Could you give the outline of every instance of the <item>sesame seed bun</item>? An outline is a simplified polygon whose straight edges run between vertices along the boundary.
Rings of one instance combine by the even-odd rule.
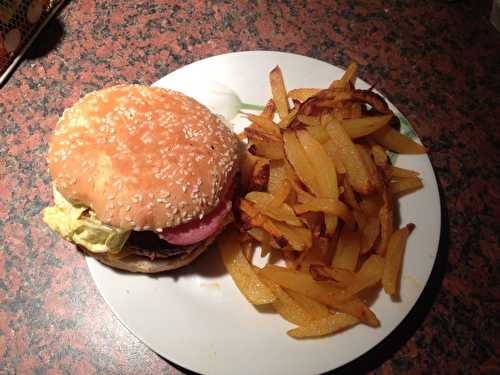
[[[103,223],[119,228],[137,230],[161,230],[202,218],[215,207],[231,184],[236,170],[238,140],[232,131],[216,116],[195,100],[175,91],[139,85],[121,85],[90,93],[64,112],[57,125],[49,146],[48,159],[49,171],[58,190],[68,201],[90,207]]]

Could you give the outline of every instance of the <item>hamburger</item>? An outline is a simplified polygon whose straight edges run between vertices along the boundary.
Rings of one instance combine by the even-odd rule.
[[[89,93],[63,113],[50,140],[47,160],[54,191],[54,206],[44,209],[43,220],[51,229],[78,246],[81,251],[112,267],[132,272],[153,273],[179,268],[191,262],[204,252],[226,225],[232,221],[231,201],[238,162],[238,139],[221,119],[195,100],[180,93],[166,89],[136,85],[120,85]]]

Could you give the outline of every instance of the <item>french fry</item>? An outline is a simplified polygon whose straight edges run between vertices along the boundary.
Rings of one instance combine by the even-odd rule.
[[[261,228],[257,227],[247,229],[247,232],[252,238],[256,240],[261,248],[261,257],[265,257],[268,253],[272,251],[272,248],[279,249],[279,247],[268,233]]]
[[[249,183],[249,190],[265,191],[267,189],[268,179],[269,181],[270,164],[269,160],[261,157],[257,157],[252,173]]]
[[[384,260],[382,257],[375,255],[371,255],[363,264],[359,271],[355,275],[354,279],[351,284],[347,287],[345,294],[341,297],[347,299],[363,290],[373,286],[380,282],[384,273]]]
[[[273,195],[273,199],[270,203],[270,207],[273,208],[278,207],[285,203],[285,202],[289,195],[292,190],[292,189],[291,185],[289,181],[285,179],[282,184],[282,185],[278,187],[278,189]]]
[[[350,98],[350,95],[346,93],[340,93],[332,99],[320,100],[316,101],[316,106],[322,109],[330,109],[332,113],[334,113],[334,117],[338,120],[343,120],[343,110],[344,102]]]
[[[370,326],[375,327],[379,327],[380,323],[378,319],[374,313],[370,310],[368,306],[357,297],[352,298],[344,301],[337,302],[335,306],[331,305],[332,308],[337,311],[343,312],[357,318],[362,322]]]
[[[369,174],[357,149],[338,121],[332,118],[331,117],[326,126],[331,139],[338,151],[340,159],[345,167],[349,181],[354,190],[363,194],[367,194],[375,190],[375,187],[370,180]]]
[[[371,153],[372,153],[375,164],[380,167],[384,167],[388,166],[388,159],[387,155],[384,150],[381,146],[377,144],[373,144],[371,147]]]
[[[274,195],[277,193],[283,184],[287,177],[286,175],[285,164],[282,160],[271,160],[269,164],[270,165],[269,174],[268,187],[267,185],[268,192]]]
[[[327,242],[322,244],[327,248],[322,248],[318,243],[318,238],[314,238],[313,247],[306,252],[305,251],[305,255],[299,264],[297,269],[307,273],[312,264],[321,265],[330,265],[331,260],[330,248],[336,244],[330,244],[331,240],[326,238],[323,239]]]
[[[294,324],[301,326],[306,326],[310,324],[313,319],[305,308],[287,293],[285,290],[272,280],[263,277],[262,280],[276,297],[276,300],[272,304],[273,308],[286,320]]]
[[[301,107],[297,106],[289,112],[284,118],[282,118],[278,124],[278,126],[282,129],[286,129],[295,119],[300,108]]]
[[[296,195],[297,199],[297,201],[302,202],[309,201],[307,200],[315,199],[313,195],[305,191],[302,183],[298,178],[291,167],[287,166],[285,167],[287,179],[290,183],[292,187],[293,191]]]
[[[259,213],[259,211],[255,206],[254,204],[249,201],[245,199],[240,199],[238,203],[239,209],[250,217],[252,218],[256,217]]]
[[[366,224],[367,221],[367,217],[362,211],[358,210],[353,210],[352,212],[352,216],[353,216],[357,225],[357,227],[362,229]]]
[[[373,286],[381,280],[384,270],[384,259],[381,257],[376,255],[372,255],[364,262],[360,270],[355,273],[352,271],[341,268],[331,268],[323,266],[313,265],[310,268],[310,272],[313,278],[318,281],[336,281],[339,286],[346,288],[344,293],[338,298],[341,300],[346,300],[363,290]]]
[[[256,305],[268,304],[274,302],[276,298],[269,288],[261,281],[254,271],[251,265],[243,253],[238,237],[237,231],[233,229],[229,229],[219,236],[217,242],[224,265],[234,281],[236,285],[249,302]]]
[[[357,200],[348,178],[348,176],[344,176],[344,178],[342,178],[341,185],[344,191],[343,192],[342,197],[343,195],[343,200],[352,208],[356,210],[360,210],[360,207]]]
[[[322,143],[328,155],[332,160],[335,166],[337,172],[342,175],[346,174],[346,170],[344,165],[342,162],[339,152],[336,147],[334,143],[329,137],[328,132],[326,132],[326,136],[329,138],[326,142]],[[326,131],[326,128],[322,127],[320,128],[325,130]],[[309,128],[312,129],[314,128]],[[315,132],[311,133],[312,134]]]
[[[337,120],[341,121],[352,120],[353,112],[353,107],[351,103],[346,102],[341,104],[340,108],[335,108],[334,111],[334,115]]]
[[[380,231],[380,240],[377,247],[376,252],[379,255],[384,256],[386,251],[390,236],[393,232],[393,223],[394,219],[392,195],[387,188],[382,192],[383,204],[380,210],[378,216],[381,224]]]
[[[245,132],[245,131],[238,133],[237,136],[240,141],[244,141],[247,140],[247,136]]]
[[[348,67],[344,73],[340,80],[342,87],[346,87],[346,88],[350,87],[349,83],[350,84],[354,85],[356,77],[356,75],[358,67],[357,63],[353,62]]]
[[[258,158],[248,152],[244,152],[240,159],[240,163],[241,181],[242,190],[245,191],[249,190],[249,187],[255,165]]]
[[[248,225],[261,228],[271,235],[278,248],[282,249],[290,246],[291,249],[298,251],[304,251],[312,246],[312,234],[310,230],[306,228],[291,227],[284,223],[281,223],[259,213],[258,209],[255,208],[251,202],[242,199],[240,202],[240,208],[244,213],[248,215]]]
[[[296,270],[297,268],[297,261],[298,255],[293,251],[282,250],[281,253],[286,265],[288,269]]]
[[[265,141],[254,139],[249,138],[252,144],[249,149],[250,153],[272,160],[280,160],[284,158],[283,144],[280,142]]]
[[[274,115],[276,111],[276,106],[273,100],[274,99],[269,99],[264,108],[260,116],[270,119],[273,119]]]
[[[254,248],[252,242],[250,241],[248,241],[242,244],[242,250],[245,257],[248,261],[250,263],[251,263],[254,252]]]
[[[315,99],[314,105],[321,108],[332,108],[335,117],[339,120],[343,119],[336,117],[337,114],[342,114],[343,110],[347,104],[348,106],[353,102],[367,104],[371,106],[373,111],[382,114],[387,114],[392,113],[384,99],[379,95],[373,91],[347,88],[338,88],[335,90],[324,90],[319,93],[316,98],[310,98],[310,100]],[[320,95],[324,92],[329,92],[332,91],[334,95]],[[309,109],[308,113],[303,114],[309,115],[314,109]],[[340,112],[336,113],[338,109]]]
[[[285,154],[287,159],[297,174],[300,179],[315,195],[320,196],[321,192],[318,181],[317,182],[313,167],[298,139],[295,133],[287,130],[283,135]]]
[[[367,221],[361,230],[361,254],[365,254],[369,252],[372,248],[375,242],[379,235],[380,231],[380,222],[378,216],[367,217]]]
[[[289,113],[289,108],[287,96],[284,82],[281,70],[277,65],[270,73],[270,82],[273,99],[277,109],[280,119],[284,119]]]
[[[317,172],[315,176],[318,183],[321,194],[321,197],[336,199],[339,195],[335,166],[320,143],[306,130],[298,130],[297,135],[298,139],[304,149],[306,155],[316,172]],[[331,236],[335,232],[337,225],[337,217],[331,214],[325,213],[325,225],[327,235]]]
[[[299,114],[297,117],[298,120],[302,123],[309,126],[314,127],[320,127],[321,124],[319,116],[308,116]]]
[[[397,283],[398,283],[401,266],[403,253],[405,248],[407,239],[414,226],[413,224],[409,224],[403,228],[396,231],[392,234],[388,245],[382,281],[383,288],[385,292],[391,295],[395,295],[397,291]]]
[[[390,183],[390,189],[393,194],[397,194],[399,196],[403,194],[417,190],[423,187],[422,181],[417,177],[410,177],[406,178],[402,178]]]
[[[260,242],[270,242],[270,238],[269,234],[260,228],[254,227],[256,228],[251,228],[246,231],[251,237]]]
[[[272,222],[278,229],[282,236],[287,240],[289,244],[294,250],[299,251],[304,251],[312,246],[312,232],[308,228],[298,227],[292,227],[286,224],[278,222]]]
[[[339,240],[335,254],[332,261],[332,267],[345,269],[349,270],[354,271],[357,267],[360,250],[360,236],[358,232],[354,232],[352,229],[345,225],[341,230]]]
[[[397,178],[395,179],[404,178],[408,178],[420,176],[418,172],[402,168],[394,166],[387,164],[384,168],[384,172],[387,178],[390,179]]]
[[[315,242],[314,241],[314,246],[316,246],[323,255],[326,255],[329,251],[329,242],[330,242],[328,237],[324,237],[318,236],[314,238]]]
[[[317,281],[334,281],[338,283],[339,287],[345,288],[354,282],[356,276],[355,272],[341,268],[333,268],[329,266],[315,264],[311,264],[309,270],[311,276]]]
[[[351,119],[358,119],[362,117],[363,116],[363,112],[362,105],[359,103],[353,103],[351,106]]]
[[[268,119],[272,119],[276,110],[276,108],[273,100],[271,98],[266,104],[266,105],[260,115],[260,116]],[[247,133],[250,129],[259,131],[260,127],[256,123],[252,123],[246,128],[245,129],[242,133],[238,134],[239,140],[243,140],[247,139]],[[274,132],[273,130],[272,133]]]
[[[306,212],[322,212],[340,217],[348,226],[353,227],[354,223],[354,219],[351,213],[346,205],[340,201],[335,199],[325,198],[312,198],[303,203],[298,204],[293,207],[294,211],[299,215]]]
[[[267,257],[266,256],[270,253],[271,253],[273,247],[271,244],[271,243],[262,242],[260,243],[261,251],[261,258]],[[276,245],[276,248],[280,247]]]
[[[295,99],[301,102],[305,102],[306,100],[320,92],[322,90],[315,88],[301,88],[299,89],[294,89],[289,91],[288,94],[288,98],[293,99]]]
[[[278,207],[272,207],[271,205],[275,198],[271,193],[253,191],[249,193],[245,196],[245,199],[255,204],[256,208],[263,214],[272,218],[278,221],[286,222],[287,224],[300,227],[303,225],[299,218],[295,214],[293,210],[290,206],[285,203]]]
[[[425,154],[426,152],[425,147],[415,142],[397,131],[390,126],[386,126],[376,131],[370,135],[375,141],[384,147],[392,151],[403,154]]]
[[[293,290],[307,296],[331,307],[338,311],[341,311],[356,317],[366,324],[373,326],[378,326],[379,322],[374,313],[357,297],[344,301],[339,301],[339,295],[341,297],[343,290],[330,284],[326,285],[324,283],[320,284],[313,279],[309,274],[298,271],[267,264],[264,268],[259,270],[259,274],[274,281],[284,288]]]
[[[315,171],[315,179],[318,183],[320,192],[320,197],[331,198],[335,199],[339,197],[335,166],[320,143],[306,130],[300,130],[296,133],[299,141],[303,148],[308,159]]]
[[[382,188],[383,181],[375,164],[373,160],[370,155],[369,151],[362,145],[356,144],[356,147],[358,151],[362,161],[368,173],[370,184],[378,190]]]
[[[384,202],[380,193],[373,193],[373,194],[362,196],[360,201],[359,206],[362,212],[367,216],[378,216],[380,210]]]
[[[393,116],[391,113],[386,115],[376,116],[372,116],[354,119],[349,119],[341,120],[340,123],[344,129],[347,134],[353,139],[363,137],[374,132],[388,124]]]
[[[242,114],[255,124],[257,124],[263,131],[275,136],[279,137],[279,128],[276,123],[273,122],[272,119],[266,117],[261,115],[256,115],[248,113],[244,113]]]
[[[265,277],[270,279],[282,286],[288,289],[293,290],[328,305],[339,301],[339,297],[343,292],[341,288],[333,286],[335,284],[319,284],[307,273],[269,264],[259,270],[259,275],[261,274]]]
[[[301,213],[299,216],[305,225],[307,227],[312,230],[313,234],[313,236],[317,237],[321,235],[322,228],[323,222],[323,214],[319,212],[304,212],[306,213]],[[295,205],[291,206],[295,208]]]
[[[301,338],[325,336],[343,330],[359,323],[359,319],[344,313],[337,313],[318,320],[315,320],[305,325],[292,329],[287,332],[288,335],[295,338]]]
[[[245,128],[244,132],[245,132],[247,137],[251,142],[258,141],[262,141],[274,143],[282,143],[280,135],[269,131],[255,123],[250,126]],[[265,121],[271,121],[264,118],[261,118]]]
[[[261,222],[254,225],[261,228],[271,235],[273,239],[280,249],[285,248],[289,246],[289,241],[283,234],[281,230],[277,227],[276,222],[269,218],[262,216],[265,218]]]
[[[323,145],[329,141],[329,135],[325,128],[321,126],[309,126],[307,130],[313,138],[321,144]]]
[[[288,289],[285,289],[288,294],[300,305],[306,310],[313,320],[321,319],[326,317],[330,315],[330,313],[327,306],[318,302],[315,300],[304,295]]]
[[[307,249],[304,251],[299,253],[295,262],[295,267],[293,268],[298,270],[301,269],[301,266],[305,259],[307,258],[308,254],[312,249],[314,245],[314,241],[313,244],[311,248]],[[315,239],[315,237],[313,237],[313,242]]]
[[[387,114],[391,113],[391,112],[385,100],[381,96],[374,92],[370,90],[363,90],[355,89],[353,90],[345,91],[342,96],[343,97],[338,97],[339,100],[347,102],[355,102],[369,104],[372,108],[372,110],[381,114]]]
[[[344,87],[344,83],[339,79],[337,80],[333,80],[330,85],[329,88],[330,89],[339,89]]]

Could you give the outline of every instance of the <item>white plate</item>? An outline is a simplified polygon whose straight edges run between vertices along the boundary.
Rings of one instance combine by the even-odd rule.
[[[318,373],[337,368],[355,359],[373,347],[393,331],[415,304],[431,273],[438,249],[441,216],[438,190],[432,167],[427,156],[399,156],[397,165],[420,171],[425,188],[400,200],[400,224],[415,223],[416,227],[409,239],[403,265],[401,285],[401,302],[394,302],[384,293],[379,293],[372,307],[382,324],[377,328],[360,325],[339,334],[325,338],[297,341],[287,336],[286,331],[293,326],[267,309],[259,311],[245,300],[226,273],[216,251],[209,252],[192,265],[172,273],[154,277],[117,272],[87,257],[89,269],[101,294],[122,323],[151,349],[182,367],[205,374],[269,374],[282,373],[293,374]],[[230,117],[237,113],[242,102],[263,104],[270,96],[268,73],[275,65],[280,65],[288,89],[300,87],[325,87],[332,79],[340,77],[344,70],[311,58],[285,53],[260,51],[235,53],[212,57],[186,66],[159,80],[155,85],[179,90],[205,103],[215,111]],[[238,131],[243,125],[243,120],[237,116],[233,120]],[[358,80],[357,87],[368,88],[368,84]],[[233,97],[236,92],[240,99]]]

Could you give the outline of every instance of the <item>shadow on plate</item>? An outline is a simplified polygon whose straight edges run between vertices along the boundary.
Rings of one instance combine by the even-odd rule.
[[[438,178],[437,179],[441,201],[441,212],[442,216],[439,246],[434,266],[428,281],[422,293],[413,308],[400,324],[386,338],[373,348],[358,358],[334,371],[335,374],[360,374],[373,371],[379,367],[386,361],[390,359],[394,354],[398,350],[409,340],[421,325],[427,314],[434,303],[441,288],[442,281],[446,268],[449,244],[447,208],[442,188]]]
[[[215,278],[227,273],[227,272],[218,251],[216,245],[212,245],[205,252],[198,257],[195,261],[188,265],[179,269],[155,275],[151,275],[151,277],[169,277],[176,279],[187,276],[197,275],[209,278]]]

